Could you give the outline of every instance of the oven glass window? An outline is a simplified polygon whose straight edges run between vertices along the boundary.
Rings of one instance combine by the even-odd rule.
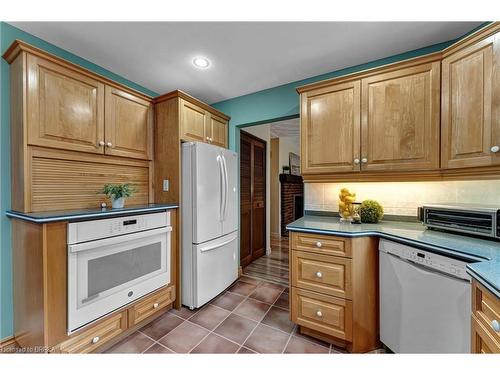
[[[157,242],[149,245],[139,247],[129,250],[93,259],[88,261],[88,296],[91,297],[100,293],[161,269],[161,243]]]

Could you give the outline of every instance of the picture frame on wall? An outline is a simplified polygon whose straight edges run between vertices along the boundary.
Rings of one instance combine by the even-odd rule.
[[[295,175],[299,175],[301,174],[300,169],[300,156],[294,153],[290,152],[289,155],[290,174]]]

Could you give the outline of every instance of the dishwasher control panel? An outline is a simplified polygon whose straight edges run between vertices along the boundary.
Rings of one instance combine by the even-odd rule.
[[[415,248],[405,245],[383,240],[381,240],[379,244],[379,250],[386,252],[420,265],[427,268],[433,269],[452,276],[467,280],[470,280],[470,276],[466,272],[466,266],[468,262],[462,260],[458,260],[450,257]]]

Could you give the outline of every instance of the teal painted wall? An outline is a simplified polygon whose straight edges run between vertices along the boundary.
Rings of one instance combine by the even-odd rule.
[[[11,229],[9,220],[4,214],[10,207],[10,117],[9,112],[10,108],[9,93],[9,64],[1,58],[0,91],[0,174],[1,178],[0,185],[0,300],[0,340],[13,334],[12,309],[12,266]],[[151,96],[158,96],[158,94],[101,67],[45,41],[3,22],[0,22],[0,50],[2,55],[15,39],[19,39],[69,61],[115,81]]]

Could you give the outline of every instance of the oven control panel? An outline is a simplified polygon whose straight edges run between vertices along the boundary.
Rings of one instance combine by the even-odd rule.
[[[470,276],[467,274],[466,269],[467,262],[427,251],[415,248],[401,244],[397,244],[392,242],[381,240],[379,246],[379,248],[387,253],[392,254],[426,268],[432,269],[461,279],[470,280]]]
[[[170,226],[170,212],[164,212],[118,217],[105,219],[68,223],[68,244],[73,244],[122,235],[163,227]]]

